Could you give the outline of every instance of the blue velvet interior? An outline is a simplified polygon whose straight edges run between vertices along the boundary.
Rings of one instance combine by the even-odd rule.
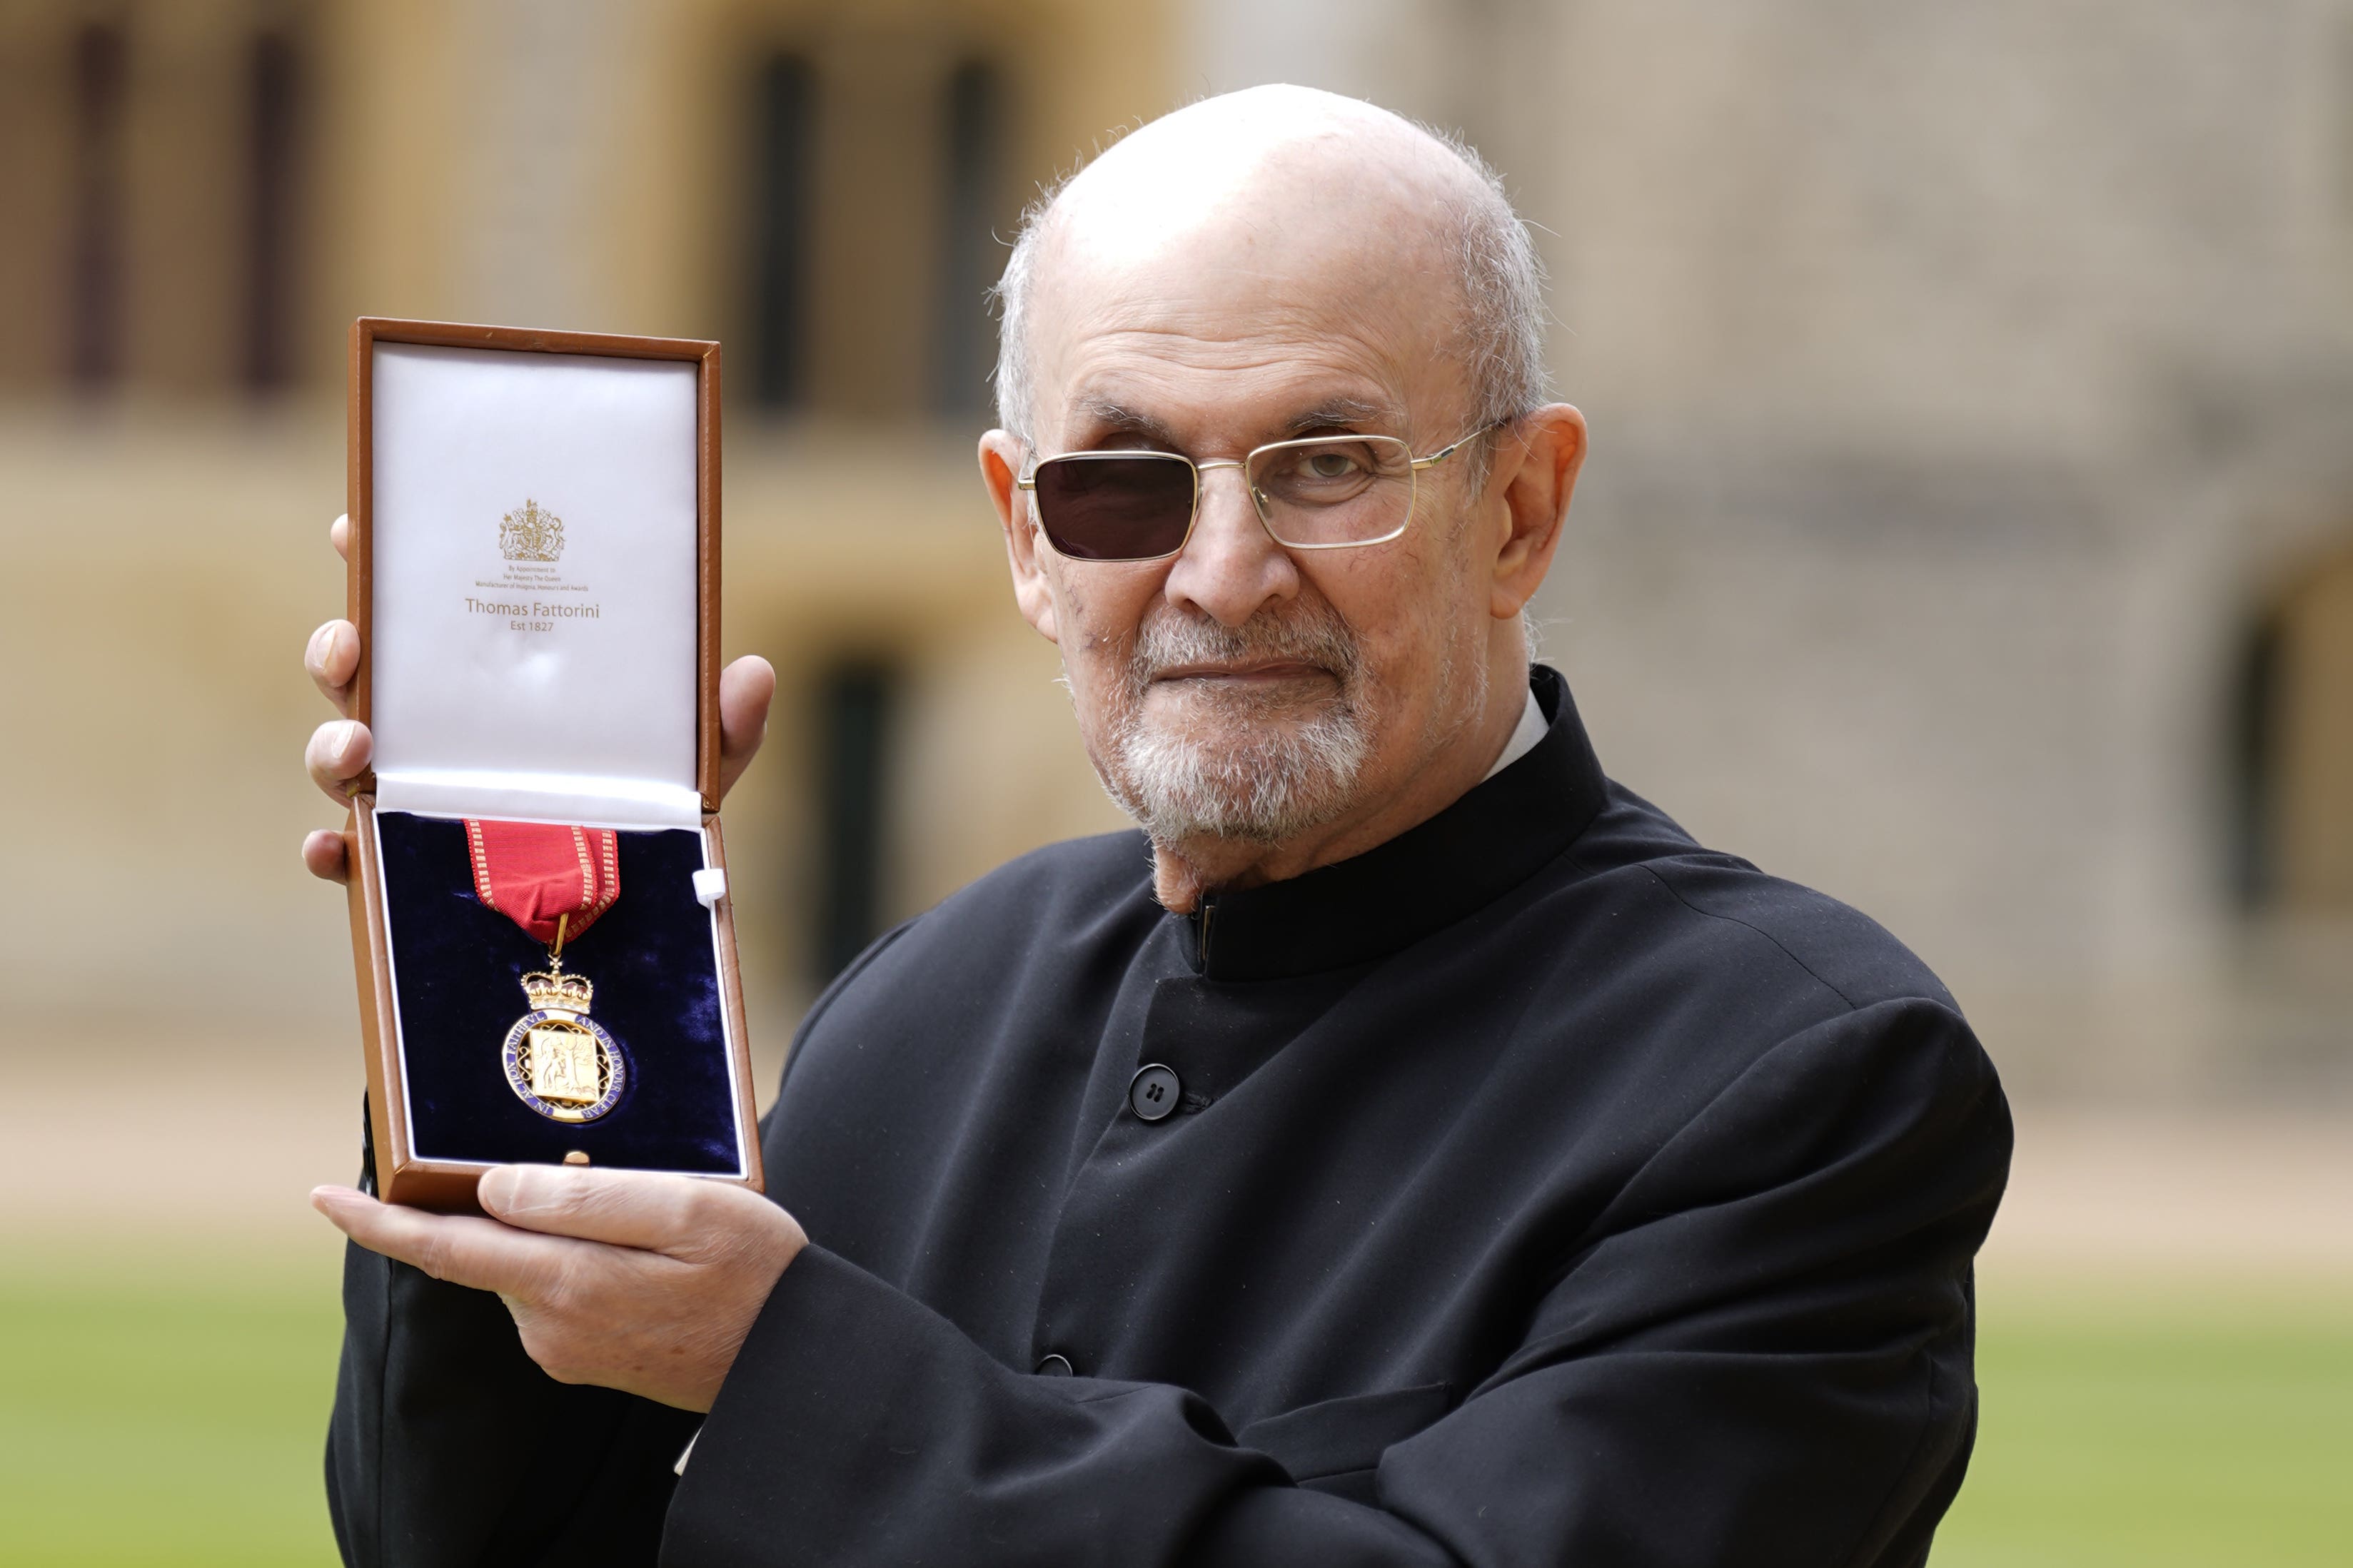
[[[416,1152],[423,1158],[497,1163],[560,1161],[569,1150],[583,1150],[596,1165],[721,1173],[738,1171],[736,1129],[709,912],[694,899],[691,878],[703,865],[701,835],[689,829],[619,833],[620,899],[565,956],[565,968],[595,983],[591,1016],[620,1043],[629,1064],[627,1088],[617,1106],[596,1122],[567,1125],[543,1118],[524,1104],[506,1083],[500,1047],[511,1025],[529,1009],[519,978],[546,965],[546,949],[476,898],[461,823],[385,811],[376,816],[406,1070],[407,1105]]]

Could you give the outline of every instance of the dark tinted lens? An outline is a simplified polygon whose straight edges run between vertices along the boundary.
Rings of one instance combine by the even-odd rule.
[[[1141,454],[1134,456],[1072,456],[1046,460],[1036,469],[1034,492],[1039,521],[1053,547],[1067,557],[1097,561],[1140,560],[1172,554],[1182,546],[1190,522],[1194,496],[1194,473],[1188,462],[1171,456]]]

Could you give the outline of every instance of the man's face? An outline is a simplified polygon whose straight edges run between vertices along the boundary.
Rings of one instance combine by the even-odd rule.
[[[1472,545],[1504,503],[1481,490],[1478,453],[1469,450],[1419,476],[1413,523],[1398,540],[1353,550],[1286,552],[1265,532],[1237,469],[1204,473],[1199,514],[1185,551],[1170,560],[1120,564],[1065,559],[1038,540],[1039,564],[1084,741],[1108,788],[1161,839],[1284,840],[1398,791],[1483,712],[1492,587]],[[1428,454],[1464,435],[1473,406],[1463,369],[1447,351],[1459,306],[1450,269],[1372,218],[1264,224],[1233,212],[1179,235],[1137,237],[1113,222],[1092,228],[1082,207],[1050,243],[1030,334],[1037,390],[1034,458],[1072,451],[1140,447],[1180,452],[1198,460],[1237,459],[1267,442],[1339,431],[1397,436]]]

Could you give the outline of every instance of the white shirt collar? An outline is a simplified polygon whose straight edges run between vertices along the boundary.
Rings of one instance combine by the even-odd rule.
[[[1518,723],[1500,755],[1481,782],[1492,778],[1525,755],[1542,741],[1549,727],[1532,690],[1527,693],[1524,709]]]

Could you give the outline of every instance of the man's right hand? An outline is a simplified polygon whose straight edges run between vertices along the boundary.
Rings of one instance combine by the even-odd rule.
[[[357,628],[346,619],[325,622],[311,636],[303,656],[306,670],[342,717],[320,725],[309,741],[304,759],[312,781],[339,805],[349,803],[351,783],[368,769],[374,753],[368,727],[350,717],[351,685],[359,667],[360,648]],[[720,678],[721,792],[723,796],[752,760],[763,741],[776,683],[775,670],[765,658],[749,655],[726,667]],[[322,829],[307,834],[301,848],[305,866],[314,876],[338,883],[348,881],[349,870],[344,837],[339,831]],[[347,555],[348,517],[338,517],[331,526],[330,539],[339,556]]]

